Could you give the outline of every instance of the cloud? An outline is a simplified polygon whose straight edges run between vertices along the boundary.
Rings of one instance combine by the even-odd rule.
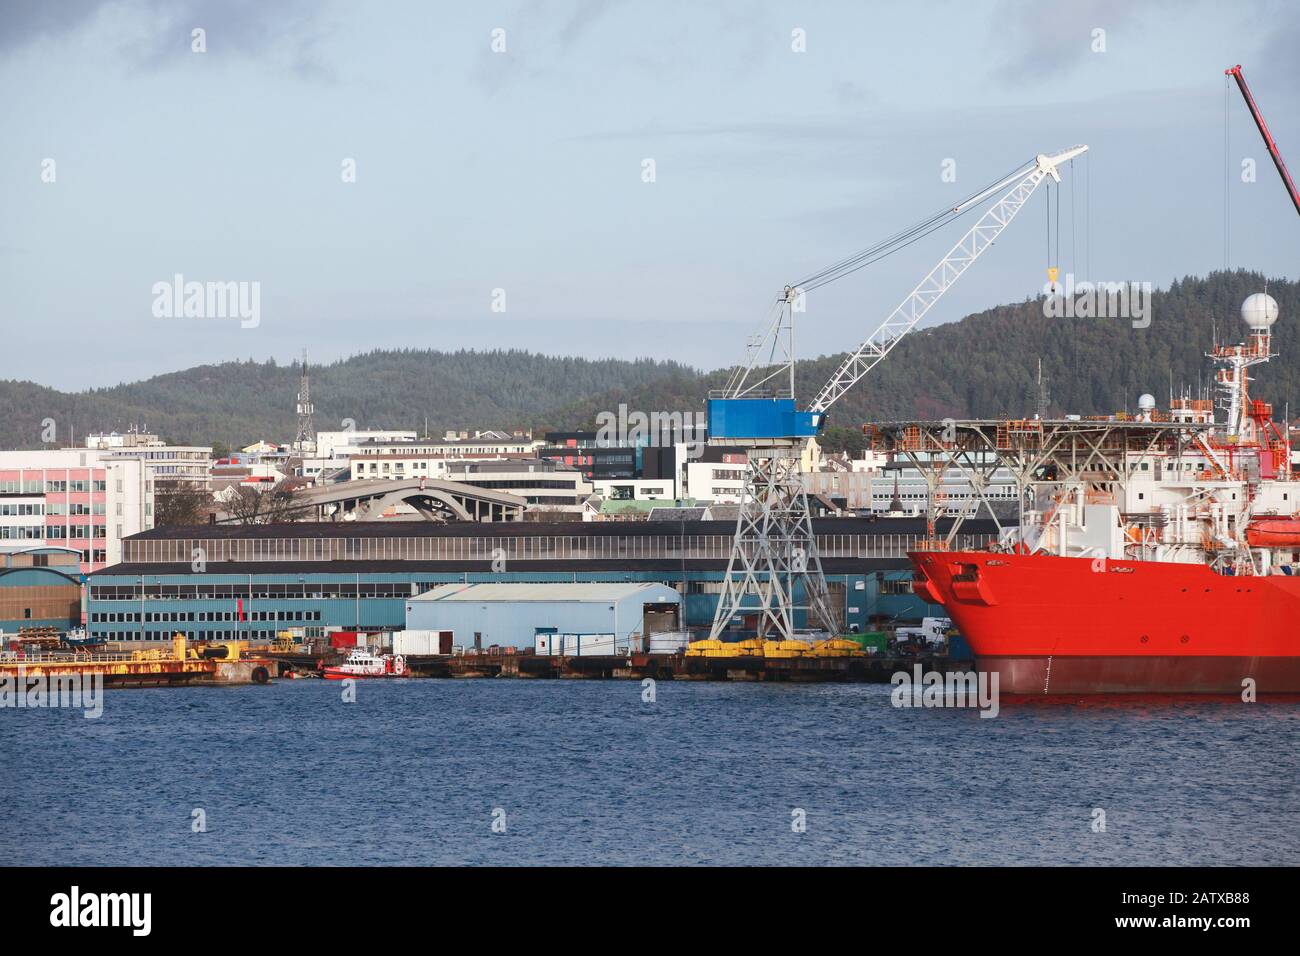
[[[230,56],[260,61],[308,80],[333,81],[335,74],[320,47],[331,31],[321,13],[327,5],[304,0],[62,0],[8,0],[0,14],[0,57],[13,55],[40,44],[66,40],[86,30],[100,33],[121,50],[128,67],[139,70],[160,70],[175,62],[178,52],[189,52],[192,29],[205,29],[209,57]]]
[[[1285,83],[1292,88],[1300,84],[1300,59],[1295,54],[1300,45],[1300,11],[1292,4],[1269,4],[1262,13],[1261,20],[1268,23],[1267,39],[1259,53],[1260,62],[1266,66],[1262,71],[1265,75],[1274,74],[1280,83]]]
[[[1065,4],[1053,4],[1023,0],[1005,0],[998,11],[989,17],[992,33],[1003,35],[1001,44],[1013,53],[996,72],[996,76],[1009,84],[1064,75],[1079,67],[1092,52],[1093,30],[1106,30],[1108,43],[1113,41],[1109,34],[1135,21],[1143,6],[1130,0],[1078,0]]]
[[[89,24],[97,18],[102,8],[110,5],[111,0],[65,0],[59,3],[51,3],[46,0],[8,0],[0,11],[0,57],[42,41],[60,39]]]
[[[527,82],[537,80],[550,72],[537,65],[562,63],[585,38],[599,21],[623,4],[623,0],[578,0],[567,17],[559,18],[551,6],[542,9],[526,8],[512,15],[503,15],[492,27],[506,30],[507,53],[493,52],[486,32],[470,75],[471,80],[485,93],[494,94],[513,81]],[[549,24],[558,20],[560,25],[549,29]]]

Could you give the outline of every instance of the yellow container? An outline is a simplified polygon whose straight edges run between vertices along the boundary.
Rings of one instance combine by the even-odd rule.
[[[865,652],[857,642],[836,638],[821,641],[814,645],[811,652],[813,656],[834,658],[845,657],[865,656]]]
[[[718,656],[714,652],[720,649],[724,646],[722,642],[715,639],[704,639],[689,643],[685,656]]]
[[[764,656],[770,658],[793,658],[805,656],[811,650],[810,645],[802,641],[781,641],[769,640],[764,643]]]

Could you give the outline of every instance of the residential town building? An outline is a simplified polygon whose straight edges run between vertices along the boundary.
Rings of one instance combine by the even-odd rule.
[[[83,574],[121,561],[121,539],[153,527],[154,483],[142,458],[114,456],[112,449],[69,448],[22,451],[0,451],[0,550],[11,552],[38,547],[58,547],[78,552]]]

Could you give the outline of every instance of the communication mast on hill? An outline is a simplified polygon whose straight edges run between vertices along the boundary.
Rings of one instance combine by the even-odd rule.
[[[306,349],[303,349],[300,382],[296,404],[297,432],[293,447],[301,453],[314,453],[316,449],[316,435],[313,418],[314,407],[310,397],[310,387]]]
[[[1047,382],[1043,375],[1041,357],[1038,357],[1037,376],[1034,390],[1035,406],[1035,418],[1040,420],[1046,419],[1050,408],[1050,393]]]

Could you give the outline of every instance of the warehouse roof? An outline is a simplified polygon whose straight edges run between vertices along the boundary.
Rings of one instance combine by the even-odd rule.
[[[502,602],[580,602],[605,603],[619,601],[650,590],[663,590],[666,585],[638,582],[599,583],[481,583],[473,584],[457,583],[441,585],[408,600],[413,601]]]
[[[305,576],[344,575],[349,581],[359,575],[364,580],[375,574],[390,574],[490,572],[491,559],[478,560],[452,559],[438,560],[296,561],[208,562],[204,572],[195,572],[190,562],[133,562],[116,564],[90,573],[90,579],[97,584],[109,577],[144,577],[149,580],[164,576],[181,576],[192,581],[204,575],[231,574],[260,576],[291,574]],[[557,561],[553,559],[514,560],[509,563],[511,571],[560,573],[575,571],[665,571],[672,572],[725,570],[728,560],[726,556],[715,558],[636,558]],[[905,557],[850,558],[822,557],[821,562],[826,574],[854,574],[911,567]]]
[[[651,509],[649,513],[648,520],[652,521],[661,520],[677,521],[690,520],[703,520],[708,512],[707,508],[703,506],[659,506]]]
[[[432,537],[538,537],[560,535],[621,536],[734,534],[736,519],[733,513],[728,521],[655,521],[471,522],[439,522],[398,520],[282,523],[261,525],[213,524],[156,527],[130,536],[123,540],[331,538]],[[882,518],[813,518],[813,529],[819,534],[926,534],[926,518]],[[996,533],[997,527],[986,517],[965,520],[962,530],[967,533]],[[951,526],[951,519],[944,518],[937,522],[936,529],[942,532]]]

